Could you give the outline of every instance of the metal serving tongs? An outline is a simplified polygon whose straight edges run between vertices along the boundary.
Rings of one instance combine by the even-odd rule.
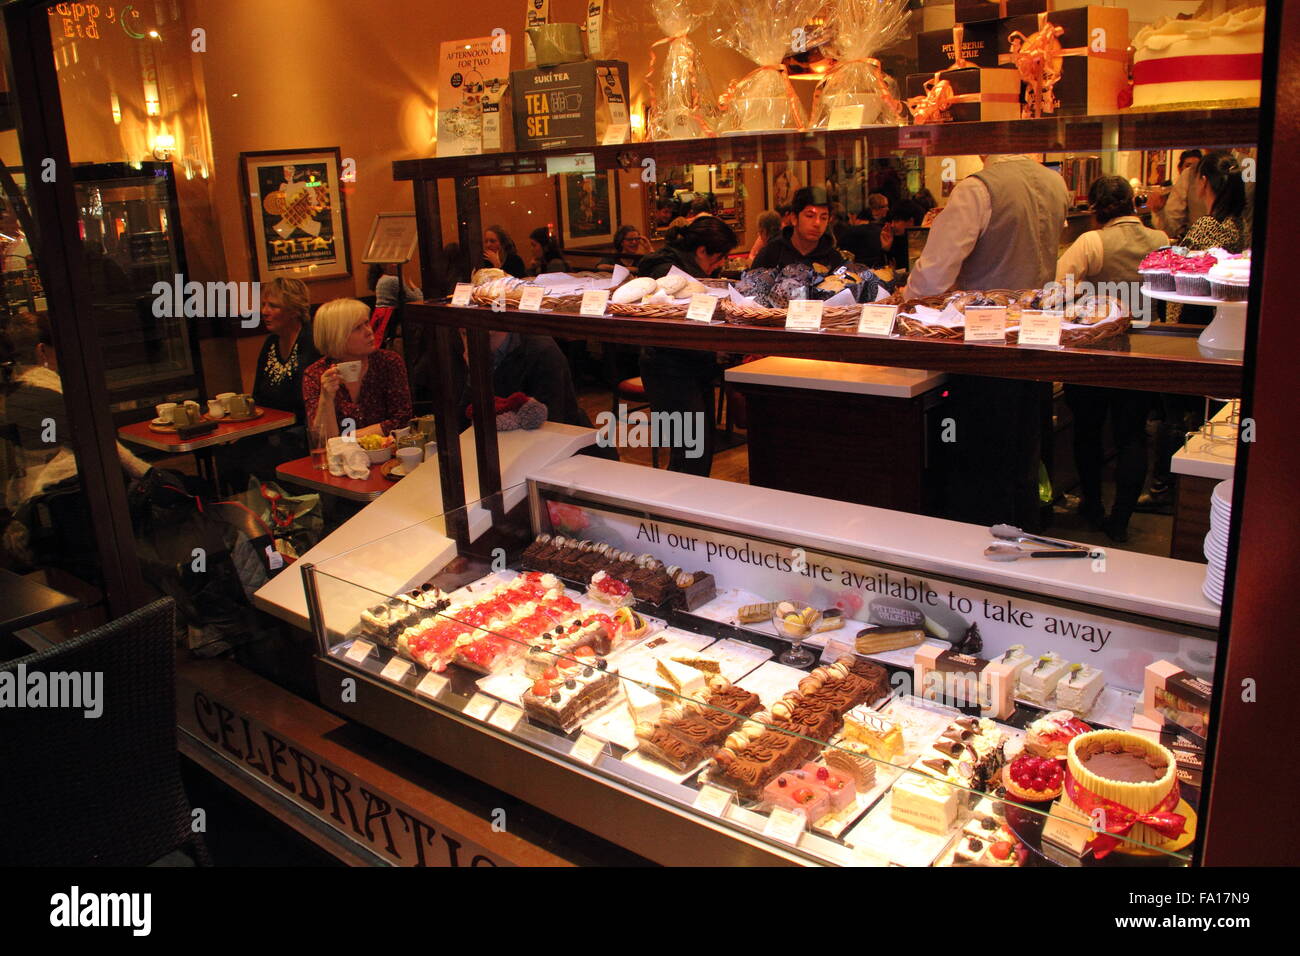
[[[1102,550],[1079,544],[1028,534],[1013,526],[1001,524],[990,527],[991,534],[1000,540],[990,545],[984,552],[986,558],[999,561],[1011,561],[1026,557],[1059,557],[1063,558],[1100,557],[1104,554]],[[1043,548],[1026,549],[1016,546],[1021,542],[1030,542],[1047,546]]]

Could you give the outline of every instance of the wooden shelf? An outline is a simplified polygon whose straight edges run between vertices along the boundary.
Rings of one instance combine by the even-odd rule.
[[[681,320],[582,316],[574,313],[505,311],[425,302],[408,305],[408,318],[434,325],[470,329],[508,331],[648,346],[819,359],[1007,378],[1047,381],[1196,395],[1241,396],[1243,376],[1241,361],[1206,358],[1199,354],[1195,337],[1202,329],[1170,331],[1154,330],[1130,333],[1125,350],[1073,349],[1050,350],[1004,346],[976,345],[902,337],[880,338],[839,331],[799,332],[776,328],[700,323]]]
[[[1166,111],[1127,111],[1107,115],[895,127],[889,126],[851,130],[776,133],[634,143],[617,146],[405,160],[392,164],[395,181],[495,175],[546,174],[546,158],[583,153],[593,153],[597,169],[640,169],[643,158],[654,158],[657,164],[790,161],[850,158],[863,146],[873,155],[899,151],[913,151],[928,155],[954,155],[1158,149],[1184,146],[1193,130],[1196,143],[1211,148],[1256,145],[1259,132],[1259,109],[1252,107]]]

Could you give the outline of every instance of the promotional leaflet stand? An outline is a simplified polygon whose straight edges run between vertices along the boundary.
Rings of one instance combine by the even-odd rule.
[[[398,285],[397,303],[384,326],[383,334],[379,345],[383,345],[393,336],[387,329],[394,328],[401,332],[404,342],[409,345],[404,329],[405,303],[403,267],[414,257],[418,241],[417,221],[414,213],[400,212],[380,212],[374,218],[361,262],[368,264],[395,265]],[[408,357],[408,374],[413,370]]]

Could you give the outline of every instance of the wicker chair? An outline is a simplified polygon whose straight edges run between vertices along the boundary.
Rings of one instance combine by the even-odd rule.
[[[0,672],[33,672],[102,673],[101,715],[88,719],[81,708],[0,708],[0,818],[8,822],[0,847],[0,866],[147,865],[178,849],[186,849],[201,866],[210,862],[201,837],[192,832],[190,806],[181,782],[177,750],[173,634],[174,602],[167,597],[56,646],[0,665]]]

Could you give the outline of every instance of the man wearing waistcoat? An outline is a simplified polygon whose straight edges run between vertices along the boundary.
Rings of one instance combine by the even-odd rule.
[[[1054,280],[1061,235],[1072,201],[1061,177],[1028,155],[984,156],[985,168],[956,184],[941,215],[934,220],[924,251],[907,283],[906,298],[937,295],[952,289],[967,291],[1040,288]],[[1044,415],[1049,413],[1050,387],[1044,383],[971,376],[950,376],[950,415],[955,421],[955,440],[949,447],[947,516],[955,520],[981,524],[1009,522],[1028,530],[1039,527],[1038,473]],[[1014,351],[1004,355],[1009,366],[1017,360]]]

